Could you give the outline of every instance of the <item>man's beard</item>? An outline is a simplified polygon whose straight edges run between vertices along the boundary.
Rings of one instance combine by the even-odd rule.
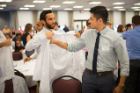
[[[44,23],[46,23],[46,27],[49,29],[53,29],[55,28],[50,26],[52,25],[50,25],[46,22]]]

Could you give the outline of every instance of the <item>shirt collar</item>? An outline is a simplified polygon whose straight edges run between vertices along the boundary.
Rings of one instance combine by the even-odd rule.
[[[43,26],[43,30],[45,33],[50,32],[49,30],[44,27]]]
[[[109,27],[107,26],[99,33],[102,35],[104,35],[109,29]],[[98,32],[97,29],[96,31]]]

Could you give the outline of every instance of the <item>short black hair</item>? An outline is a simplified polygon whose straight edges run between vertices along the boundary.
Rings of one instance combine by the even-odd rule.
[[[136,25],[140,25],[140,16],[138,15],[136,15],[132,17],[132,23],[134,23]]]
[[[102,19],[104,24],[107,24],[108,14],[108,12],[105,6],[96,6],[90,9],[90,13],[94,14],[94,17],[98,20],[100,17]]]
[[[131,24],[127,24],[126,27],[131,27]]]
[[[7,34],[11,39],[11,36],[8,32],[6,35],[5,33],[5,37]]]
[[[46,11],[42,11],[40,15],[40,20],[42,20],[46,21],[46,14],[52,13],[52,11],[50,10],[44,10]]]
[[[89,18],[86,22],[86,26],[88,26],[92,23],[89,23]]]

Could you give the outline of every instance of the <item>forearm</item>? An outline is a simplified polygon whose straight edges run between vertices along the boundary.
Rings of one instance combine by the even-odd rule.
[[[51,40],[50,43],[53,44],[54,44],[64,49],[67,49],[68,44],[60,41],[55,40]]]
[[[1,43],[0,44],[0,48],[4,46],[5,46],[5,44],[7,43],[3,42]]]
[[[126,79],[126,76],[121,76],[120,79],[119,84],[124,84]]]

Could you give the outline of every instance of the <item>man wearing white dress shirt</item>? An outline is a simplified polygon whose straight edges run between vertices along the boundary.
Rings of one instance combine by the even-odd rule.
[[[91,28],[93,29],[88,30],[84,35],[84,36],[78,39],[74,42],[70,43],[65,43],[57,40],[53,40],[53,38],[50,42],[51,44],[55,44],[60,47],[66,49],[71,52],[76,52],[80,50],[85,47],[87,47],[89,53],[87,59],[85,63],[85,70],[82,77],[82,93],[116,93],[123,93],[125,79],[129,74],[129,60],[128,55],[125,44],[122,37],[116,32],[108,28],[107,24],[108,14],[106,7],[102,6],[98,6],[91,8],[90,12],[91,14],[91,16],[89,22],[90,24],[91,22]],[[113,70],[117,69],[116,64],[118,59],[119,59],[121,67],[121,71],[120,75],[121,75],[120,81],[118,85],[115,89],[113,87],[115,82],[114,79],[113,74]],[[115,91],[113,92],[113,88],[114,90]]]
[[[55,24],[54,30],[62,33],[65,33],[65,31],[60,29],[58,26],[58,23],[56,21]]]

